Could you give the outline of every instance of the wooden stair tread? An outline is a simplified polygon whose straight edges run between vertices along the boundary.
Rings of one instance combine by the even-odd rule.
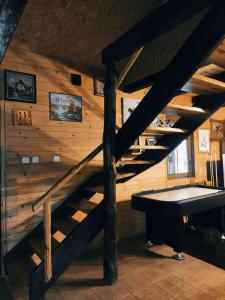
[[[168,104],[166,108],[163,111],[163,113],[165,113],[168,115],[177,115],[181,116],[190,115],[195,115],[204,114],[208,113],[208,111],[204,109],[197,107],[183,105],[175,104]]]
[[[29,255],[23,255],[25,256],[21,256],[14,258],[8,259],[5,263],[5,269],[7,274],[13,285],[18,286],[28,286],[30,274],[36,269],[37,265],[34,263]]]
[[[95,192],[100,194],[104,194],[104,186],[103,184],[101,185],[95,185],[92,186],[90,185],[84,187],[89,191]],[[131,177],[136,175],[136,173],[134,172],[128,172],[126,173],[118,173],[116,179],[117,177],[117,180]]]
[[[126,172],[124,173],[118,173],[117,176],[117,180],[125,178],[131,177],[137,174],[133,172]]]
[[[80,222],[77,222],[71,218],[70,219],[66,217],[57,217],[52,220],[52,223],[54,226],[56,228],[65,235],[67,236],[76,228],[79,223]]]
[[[29,245],[38,256],[43,262],[45,254],[45,250],[44,237],[42,236],[36,236],[38,237],[33,237],[28,240],[27,242]],[[56,248],[58,245],[57,241],[54,239],[52,239],[52,249]]]
[[[184,129],[169,127],[154,127],[146,129],[144,133],[141,135],[145,135],[162,134],[179,134],[177,133],[183,134],[187,132],[187,131],[188,130]]]
[[[85,200],[83,201],[71,201],[67,202],[67,205],[77,210],[84,211],[82,212],[90,213],[97,205],[98,204],[90,201]]]
[[[85,189],[89,191],[101,194],[104,194],[104,186],[103,185],[100,185],[96,186],[85,186]]]
[[[134,165],[149,164],[153,164],[154,162],[155,161],[141,160],[121,160],[117,162],[117,165]],[[132,172],[131,174],[133,174]],[[127,177],[129,177],[128,175]],[[134,174],[135,176],[135,173]]]
[[[133,145],[129,148],[132,150],[166,150],[169,148],[167,147],[166,147],[158,145],[153,146],[143,145]]]

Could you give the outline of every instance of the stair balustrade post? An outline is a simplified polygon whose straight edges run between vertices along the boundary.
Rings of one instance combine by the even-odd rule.
[[[118,279],[117,264],[117,244],[116,221],[116,175],[115,152],[115,137],[116,115],[116,97],[117,77],[114,62],[106,66],[104,94],[104,132],[103,139],[104,161],[104,284],[111,285]]]
[[[45,261],[44,259],[45,267],[45,282],[48,282],[52,277],[52,253],[51,234],[51,198],[49,198],[44,204],[44,235],[45,249]]]

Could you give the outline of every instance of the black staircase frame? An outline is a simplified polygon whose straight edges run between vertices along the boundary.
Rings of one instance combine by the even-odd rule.
[[[195,115],[195,117],[191,116],[183,116],[177,121],[173,127],[178,128],[183,128],[187,129],[187,133],[182,134],[170,135],[169,140],[167,136],[162,136],[156,143],[169,148],[161,151],[155,150],[147,150],[134,159],[143,160],[151,160],[155,162],[151,166],[155,165],[161,161],[165,158],[185,139],[189,136],[197,129],[208,119],[210,118],[212,114],[216,112],[219,108],[224,106],[225,100],[225,92],[220,94],[206,96],[200,95],[201,96],[196,96],[192,98],[193,106],[204,108],[209,112],[201,115]],[[131,166],[125,166],[120,170],[123,172],[134,172],[135,168],[135,176],[143,172],[150,167],[147,165],[139,165],[135,166],[129,165]],[[127,180],[125,179],[118,182],[124,182]]]
[[[133,53],[152,39],[167,31],[171,28],[202,9],[208,7],[208,11],[184,44],[163,72],[158,74],[157,79],[150,90],[143,99],[136,109],[118,132],[115,138],[115,151],[113,151],[115,130],[111,127],[110,137],[108,141],[112,147],[112,152],[108,154],[111,159],[111,164],[114,157],[117,162],[128,149],[150,124],[188,80],[196,70],[200,64],[209,54],[223,37],[225,25],[224,11],[225,5],[224,0],[212,1],[175,1],[171,0],[162,6],[139,23],[102,51],[102,61],[106,66],[106,70],[116,62]],[[115,185],[113,188],[113,171],[104,166],[105,176],[108,171],[108,179],[104,178],[105,188],[111,186],[111,194],[108,200],[105,196],[105,202],[109,201],[112,209],[116,201],[115,196]],[[112,267],[110,272],[105,276],[105,282],[110,282],[109,278],[113,278],[113,270],[117,270],[116,259],[116,247],[112,248],[116,241],[116,236],[111,234],[111,249],[114,253],[111,252],[111,257],[108,262]],[[107,86],[105,89],[105,109],[109,106],[107,111],[112,113],[115,99],[114,94],[107,97]],[[146,159],[153,156],[148,151],[138,158]],[[115,207],[113,211],[114,215],[113,226],[115,226],[116,211]],[[196,128],[201,125],[200,118],[196,118],[199,122],[195,123]],[[140,172],[148,166],[140,166]],[[178,144],[180,143],[179,138],[173,141]],[[110,120],[105,115],[105,123]],[[115,73],[111,68],[111,77]],[[217,109],[222,105],[217,103]],[[105,152],[107,142],[105,138]],[[107,104],[107,100],[113,102]],[[105,244],[105,251],[108,250]],[[104,165],[108,162],[104,160]],[[112,230],[115,234],[116,229]]]
[[[85,248],[104,226],[105,232],[104,280],[106,284],[113,284],[117,278],[116,210],[115,181],[116,175],[115,162],[122,157],[125,152],[161,111],[191,76],[201,62],[217,44],[224,34],[225,22],[223,14],[225,6],[224,0],[211,1],[207,0],[184,0],[180,1],[168,0],[167,2],[108,47],[102,51],[102,58],[106,68],[106,81],[104,94],[105,99],[104,134],[104,199],[79,226],[76,231],[72,232],[59,247],[53,251],[53,270],[54,278],[46,284],[44,280],[44,267],[43,263],[30,275],[30,299],[37,300],[69,265]],[[118,133],[115,136],[115,107],[117,75],[115,69],[115,62],[131,54],[152,39],[160,35],[201,10],[208,7],[209,8],[205,16],[162,74],[158,76],[151,90],[146,95],[140,104]],[[223,101],[224,94],[207,99],[210,110],[209,117],[211,113],[218,109]],[[154,157],[159,162],[162,156],[155,157],[154,151],[147,151],[139,156],[144,160]],[[203,121],[202,116],[198,116],[190,129],[196,129]],[[180,119],[175,126],[183,126],[191,121],[186,117]],[[175,146],[184,135],[171,137]],[[20,1],[6,0],[7,3],[16,3],[25,5],[26,1]],[[160,143],[168,145],[162,136]],[[167,78],[172,79],[169,83]],[[140,166],[140,171],[144,170]],[[149,165],[143,167],[149,168]]]
[[[206,58],[219,42],[222,38],[224,34],[225,22],[224,13],[225,5],[224,1],[220,0],[210,8],[205,16],[181,48],[174,57],[162,74],[157,79],[150,90],[143,99],[132,114],[119,131],[116,137],[116,151],[115,155],[117,160],[122,157],[126,151],[143,132],[163,109],[189,79],[196,70],[201,62]]]

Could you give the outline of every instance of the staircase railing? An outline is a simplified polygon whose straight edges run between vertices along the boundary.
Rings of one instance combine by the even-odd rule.
[[[91,160],[101,152],[103,148],[103,143],[96,148],[80,162],[76,166],[71,169],[51,187],[44,195],[32,204],[33,211],[36,211],[39,207],[43,205],[44,209],[44,229],[45,251],[45,281],[48,282],[52,277],[52,254],[51,231],[51,200],[55,193],[65,186],[66,183],[71,180],[73,176],[83,169]]]

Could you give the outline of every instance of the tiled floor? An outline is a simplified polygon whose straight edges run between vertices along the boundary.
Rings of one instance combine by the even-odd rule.
[[[102,260],[101,251],[94,251],[86,253],[65,272],[51,289],[46,293],[45,300],[90,300],[101,299],[108,300],[112,299],[119,300],[133,300],[137,299],[156,300],[168,300],[172,299],[187,300],[200,300],[225,299],[225,271],[219,268],[186,254],[184,261],[176,261],[170,258],[173,253],[172,249],[166,246],[155,246],[148,252],[142,245],[142,237],[137,237],[122,243],[119,248],[119,257],[118,261],[119,271],[119,281],[113,286],[104,286],[102,280]],[[17,295],[17,300],[27,299]]]

